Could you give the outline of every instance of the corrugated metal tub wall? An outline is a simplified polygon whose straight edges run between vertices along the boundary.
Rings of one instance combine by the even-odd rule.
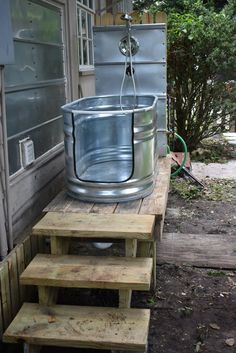
[[[73,197],[88,201],[105,202],[127,201],[146,196],[152,192],[154,184],[154,171],[156,155],[156,140],[157,118],[156,107],[158,99],[155,95],[138,95],[135,100],[135,108],[133,108],[134,96],[122,96],[122,109],[120,108],[120,96],[105,96],[85,98],[63,106],[64,119],[66,165],[67,185],[68,193]]]

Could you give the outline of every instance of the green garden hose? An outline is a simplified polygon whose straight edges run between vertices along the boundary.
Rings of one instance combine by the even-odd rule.
[[[174,134],[177,138],[178,139],[179,139],[183,146],[184,152],[184,157],[180,165],[177,169],[177,170],[172,173],[171,172],[171,177],[174,177],[178,175],[184,166],[186,162],[187,158],[187,146],[184,140],[179,134],[175,133]],[[170,153],[170,149],[168,145],[167,147],[168,153]]]

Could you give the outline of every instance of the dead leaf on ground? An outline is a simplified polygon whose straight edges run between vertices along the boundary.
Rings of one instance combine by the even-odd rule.
[[[216,330],[220,330],[220,328],[217,324],[213,323],[212,322],[209,326],[213,329]]]
[[[225,340],[226,345],[230,347],[234,346],[235,342],[236,341],[232,338],[229,338]]]
[[[49,316],[48,321],[48,323],[54,323],[56,320],[54,316]]]

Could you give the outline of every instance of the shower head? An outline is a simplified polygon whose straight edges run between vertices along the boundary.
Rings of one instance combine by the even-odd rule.
[[[122,18],[120,19],[128,22],[132,22],[133,19],[132,18],[129,14],[125,13],[127,14],[122,14],[120,18]]]

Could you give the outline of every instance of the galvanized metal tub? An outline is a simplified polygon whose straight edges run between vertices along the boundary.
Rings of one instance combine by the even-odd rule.
[[[146,196],[152,192],[154,185],[154,172],[156,157],[156,146],[157,114],[156,109],[157,97],[153,95],[148,95],[130,96],[118,97],[120,96],[101,96],[84,98],[62,106],[64,119],[65,149],[67,190],[69,195],[80,200],[96,202],[117,202],[133,200]]]

